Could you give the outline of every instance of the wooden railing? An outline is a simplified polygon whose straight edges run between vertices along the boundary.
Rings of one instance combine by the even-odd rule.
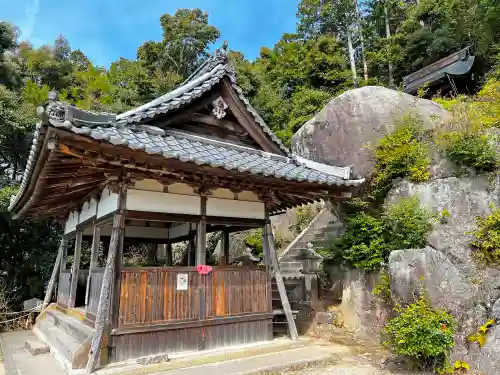
[[[71,270],[65,270],[60,273],[60,275],[58,285],[57,302],[60,306],[67,307],[68,305],[70,292],[71,280]]]
[[[96,315],[98,307],[99,299],[101,291],[101,287],[103,282],[104,268],[97,268],[91,270],[90,277],[90,281],[88,298],[87,302],[86,313],[89,314]]]
[[[270,281],[264,268],[224,267],[215,269],[208,275],[199,275],[194,267],[176,267],[174,268],[138,268],[122,269],[121,274],[120,305],[118,327],[181,321],[192,321],[256,313],[270,313],[269,297],[270,289]],[[178,277],[183,278],[187,275],[187,290],[182,290],[185,285]]]

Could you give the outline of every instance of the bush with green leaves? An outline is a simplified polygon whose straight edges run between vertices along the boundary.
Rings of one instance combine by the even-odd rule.
[[[472,167],[480,171],[489,171],[494,169],[497,165],[497,155],[495,150],[491,144],[488,135],[483,134],[478,130],[466,129],[465,130],[453,131],[446,133],[440,137],[444,152],[448,158],[459,166]]]
[[[492,210],[491,214],[485,217],[477,217],[476,219],[477,229],[471,233],[476,237],[472,244],[475,249],[477,250],[475,254],[477,259],[483,263],[489,265],[500,265],[500,209],[492,206]]]
[[[379,199],[384,198],[392,186],[392,182],[395,178],[402,177],[407,177],[414,182],[418,182],[427,181],[430,176],[428,169],[430,164],[429,149],[423,129],[422,120],[417,115],[409,114],[403,118],[397,126],[395,131],[381,139],[375,149],[376,164],[375,169],[375,177],[373,181],[373,194],[374,198]]]
[[[252,253],[256,256],[260,258],[264,257],[263,256],[263,250],[262,233],[263,233],[262,229],[254,229],[256,230],[251,230],[245,240],[246,245],[250,246],[253,250]]]
[[[427,234],[431,231],[436,220],[435,215],[429,210],[421,205],[418,196],[413,196],[402,198],[398,203],[386,205],[382,214],[382,219],[385,224],[389,236],[388,241],[391,249],[400,249],[421,248],[425,246],[427,242]]]
[[[405,307],[397,307],[396,311],[398,315],[389,321],[383,331],[390,339],[385,343],[396,353],[414,358],[422,368],[427,369],[439,370],[449,365],[448,360],[450,350],[454,347],[454,340],[453,338],[456,324],[453,316],[444,310],[437,309],[433,309],[425,296],[421,296],[417,301]]]
[[[427,235],[432,229],[435,218],[431,212],[420,206],[419,198],[415,196],[401,199],[398,203],[386,205],[380,217],[363,212],[347,217],[345,231],[343,235],[333,242],[327,252],[334,254],[343,254],[343,261],[353,268],[360,268],[367,271],[375,271],[380,269],[383,263],[387,262],[391,251],[399,249],[420,248],[425,246]],[[329,259],[327,255],[327,263]]]

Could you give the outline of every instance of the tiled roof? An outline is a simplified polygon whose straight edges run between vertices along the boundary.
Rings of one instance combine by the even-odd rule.
[[[244,95],[242,90],[236,83],[236,79],[234,69],[227,61],[227,57],[218,50],[212,59],[207,60],[202,66],[198,74],[191,77],[180,87],[154,100],[139,107],[126,112],[117,116],[117,124],[122,124],[139,123],[178,109],[200,97],[218,83],[225,77],[229,78],[232,86],[245,106],[248,112],[251,113],[255,120],[276,145],[287,155],[291,154],[289,150],[273,132],[253,107]]]
[[[283,179],[339,186],[358,186],[365,180],[350,180],[350,168],[335,167],[313,162],[292,155],[267,125],[244,96],[242,90],[237,86],[233,68],[227,64],[227,56],[219,51],[179,88],[149,103],[117,116],[80,110],[66,103],[54,101],[54,97],[45,108],[39,106],[38,113],[42,120],[36,129],[31,150],[18,194],[12,197],[10,209],[14,208],[31,183],[46,129],[50,126],[63,129],[101,141],[130,148],[134,150],[142,150],[149,154],[177,159],[183,162],[193,162],[199,165],[205,165]],[[229,78],[234,90],[266,134],[284,151],[287,156],[283,156],[172,130],[165,130],[145,124],[148,119],[180,108],[198,98],[208,91],[225,76]]]
[[[148,125],[108,126],[89,127],[85,126],[75,126],[70,122],[50,121],[56,127],[65,129],[101,141],[105,141],[115,145],[126,146],[134,150],[140,150],[152,155],[160,155],[166,158],[173,158],[185,162],[193,162],[199,165],[209,165],[213,167],[221,167],[228,170],[235,170],[290,180],[305,181],[330,185],[347,186],[359,185],[363,180],[350,180],[312,168],[291,158],[265,152],[246,147],[209,139],[172,130],[165,130]]]

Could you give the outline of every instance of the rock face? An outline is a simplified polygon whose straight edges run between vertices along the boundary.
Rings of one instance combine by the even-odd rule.
[[[407,303],[414,300],[415,292],[422,288],[427,292],[433,306],[441,308],[451,312],[456,316],[469,309],[473,302],[473,298],[476,292],[474,286],[467,281],[465,274],[461,271],[442,253],[430,247],[422,249],[397,250],[392,252],[389,259],[389,272],[391,279],[391,292],[394,299]]]
[[[487,343],[481,350],[476,343],[470,343],[467,338],[489,319],[500,315],[500,272],[496,269],[479,267],[472,257],[471,241],[473,237],[470,233],[476,228],[475,220],[476,216],[487,216],[491,211],[490,204],[499,205],[500,193],[500,177],[475,176],[477,177],[449,177],[418,184],[403,180],[396,184],[389,194],[387,203],[395,202],[403,197],[417,195],[422,205],[439,215],[445,208],[452,214],[443,222],[437,223],[427,239],[430,246],[423,249],[392,251],[389,262],[389,270],[391,277],[391,291],[395,297],[407,302],[416,287],[423,284],[434,307],[442,308],[450,312],[456,317],[458,324],[455,340],[456,344],[452,354],[452,360],[465,360],[475,369],[491,375],[500,373],[500,326],[493,327],[488,334]]]
[[[474,178],[462,178],[452,177],[432,180],[428,182],[415,184],[405,180],[398,182],[388,195],[387,202],[391,203],[399,201],[403,197],[418,195],[422,205],[435,212],[439,216],[445,208],[450,214],[445,223],[437,224],[428,239],[429,244],[435,249],[444,253],[455,263],[460,263],[462,267],[473,268],[470,245],[473,237],[470,233],[476,228],[475,220],[476,216],[487,216],[491,211],[490,204],[498,206],[500,202],[500,179],[497,177],[493,179],[485,176],[478,176]]]
[[[380,138],[394,130],[395,122],[402,118],[405,114],[412,112],[419,115],[423,119],[425,128],[432,128],[438,123],[451,117],[450,113],[434,102],[382,87],[374,86],[367,86],[358,89],[350,90],[333,99],[314,117],[305,124],[292,138],[292,151],[302,156],[317,161],[340,166],[352,166],[355,177],[365,177],[372,171],[374,163],[369,146],[375,144]]]
[[[481,371],[488,375],[500,375],[500,269],[480,267],[474,260],[471,245],[473,238],[471,232],[476,229],[476,217],[490,215],[492,204],[500,208],[500,173],[488,175],[478,175],[473,171],[469,171],[468,176],[458,175],[455,166],[438,152],[434,146],[431,150],[430,181],[416,184],[406,180],[395,181],[394,186],[387,196],[386,203],[394,203],[405,197],[418,195],[422,205],[434,212],[438,218],[445,209],[451,215],[441,218],[427,238],[428,246],[422,249],[402,250],[395,251],[391,254],[388,266],[391,279],[391,294],[402,302],[410,302],[419,286],[424,286],[433,306],[451,312],[457,319],[456,345],[450,359],[467,361],[473,369]],[[420,116],[426,129],[431,129],[451,119],[451,114],[435,103],[381,87],[365,87],[351,90],[332,100],[313,118],[302,127],[292,139],[292,150],[299,155],[321,162],[342,166],[352,166],[354,177],[367,177],[373,172],[374,162],[371,146],[376,145],[381,138],[394,130],[399,118],[410,112]],[[343,281],[343,291],[341,308],[346,326],[378,339],[380,330],[392,312],[374,298],[371,292],[377,283],[378,275],[352,270],[346,272]],[[487,320],[495,318],[498,323],[489,330],[483,349],[466,338],[476,332]],[[500,149],[500,132],[496,129],[490,129],[491,141],[496,149]]]
[[[359,270],[346,270],[344,276],[342,301],[340,308],[344,317],[344,323],[347,328],[356,332],[359,336],[367,337],[372,339],[378,337],[390,312],[382,302],[371,292],[378,284],[381,276],[377,273],[369,273]]]

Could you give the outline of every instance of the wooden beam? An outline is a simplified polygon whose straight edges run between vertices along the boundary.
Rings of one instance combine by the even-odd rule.
[[[196,112],[206,107],[211,105],[214,100],[221,95],[217,92],[210,94],[206,97],[202,98],[195,102],[190,104],[187,108],[184,108],[173,113],[168,113],[168,119],[166,120],[162,118],[155,119],[150,123],[163,128],[168,127],[169,125],[185,121],[187,119],[189,119],[193,112]]]
[[[126,326],[114,330],[113,335],[125,335],[159,331],[184,329],[198,327],[206,327],[218,325],[248,322],[262,320],[269,320],[273,318],[273,313],[252,313],[241,315],[212,318],[202,320],[194,319],[173,322],[156,324],[146,324]]]
[[[196,265],[202,265],[206,264],[206,212],[207,196],[201,196],[201,206],[200,208],[201,218],[197,225],[197,235],[196,233],[197,238],[196,257]]]
[[[230,246],[229,241],[229,231],[227,230],[223,230],[222,232],[221,241],[221,245],[223,257],[223,262],[221,263],[225,265],[229,264],[229,250]]]
[[[118,203],[118,209],[114,215],[113,226],[106,265],[104,273],[95,324],[95,331],[93,335],[86,367],[86,373],[92,373],[97,365],[97,360],[100,354],[102,341],[105,334],[105,328],[107,324],[110,305],[111,290],[113,283],[113,277],[115,265],[115,259],[119,250],[121,234],[124,229],[124,211],[126,195],[126,184],[122,181],[119,188]]]
[[[222,91],[224,99],[232,112],[246,131],[260,146],[264,151],[277,153],[280,155],[284,155],[284,153],[263,131],[259,123],[258,125],[255,120],[242,103],[240,99],[233,89],[229,80],[223,79]]]
[[[82,240],[82,236],[83,232],[81,231],[77,231],[76,235],[73,262],[71,273],[71,282],[69,298],[68,303],[68,308],[74,308],[75,306],[76,293],[77,289],[79,272],[81,255]]]
[[[298,340],[298,334],[293,315],[286,291],[286,289],[280,269],[274,243],[274,237],[270,220],[269,219],[266,207],[266,217],[267,221],[266,228],[267,240],[270,258],[274,274],[275,279],[278,289],[288,325],[290,336],[292,340]]]
[[[62,272],[66,269],[67,265],[67,253],[69,242],[69,240],[67,236],[63,236],[61,242],[63,253],[62,251],[62,256],[60,264],[60,272]]]
[[[167,255],[166,262],[166,266],[167,266],[171,267],[173,262],[172,255],[172,243],[170,242],[169,241],[166,245],[166,257]]]
[[[56,259],[46,292],[43,304],[42,305],[40,314],[42,314],[46,307],[49,305],[52,298],[52,294],[54,290],[56,280],[60,271],[60,264],[62,259],[63,253],[63,239],[61,239]]]
[[[226,120],[215,118],[217,117],[197,113],[193,113],[190,117],[192,121],[200,123],[217,127],[222,129],[226,129],[230,131],[238,134],[242,134],[246,133],[245,129],[241,127],[241,125]]]
[[[89,270],[89,274],[87,280],[86,292],[85,303],[86,306],[85,311],[85,317],[88,313],[88,300],[90,292],[91,282],[93,270],[97,267],[97,263],[100,246],[100,227],[96,225],[94,220],[93,234],[92,241],[91,256]]]

